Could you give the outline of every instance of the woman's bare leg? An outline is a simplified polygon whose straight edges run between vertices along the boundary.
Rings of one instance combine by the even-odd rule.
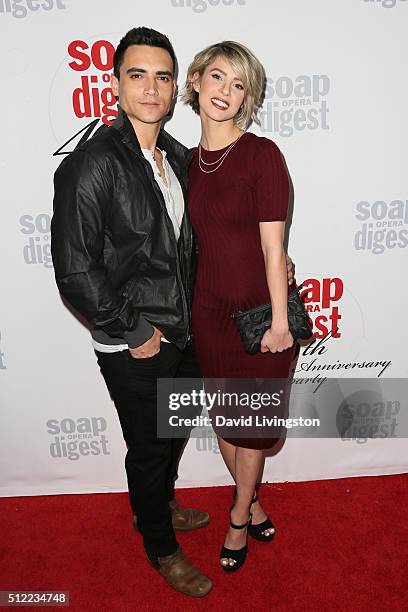
[[[225,463],[235,482],[236,482],[236,455],[237,447],[220,437],[218,437],[218,442],[221,454]],[[251,505],[252,521],[254,525],[259,524],[266,520],[267,516],[264,511],[259,501],[258,501]],[[256,483],[261,482],[264,466],[264,462],[265,460],[263,452],[262,455],[262,459],[256,481]],[[263,531],[262,534],[269,535],[275,531],[274,528],[270,528]]]
[[[235,454],[235,476],[237,487],[237,495],[234,506],[231,512],[231,521],[237,525],[245,524],[249,520],[250,505],[253,495],[262,463],[263,459],[263,455],[262,451],[258,450],[236,447]],[[247,529],[236,530],[230,527],[225,540],[225,547],[235,550],[242,548],[245,544],[247,535]],[[234,560],[225,558],[220,560],[222,565],[234,565]]]
[[[236,453],[237,447],[231,444],[222,438],[218,436],[218,443],[222,457],[231,475],[236,483],[235,473]]]

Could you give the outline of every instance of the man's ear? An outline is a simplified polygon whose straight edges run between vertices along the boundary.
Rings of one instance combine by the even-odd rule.
[[[173,94],[172,96],[173,98],[176,97],[177,85],[176,79],[175,81],[173,78]]]
[[[111,76],[111,86],[113,93],[115,97],[119,97],[119,81],[115,75],[113,73]]]

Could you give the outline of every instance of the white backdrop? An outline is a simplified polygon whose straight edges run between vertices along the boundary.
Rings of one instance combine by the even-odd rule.
[[[358,363],[352,370],[333,370],[329,376],[407,377],[405,342],[398,324],[406,312],[408,290],[405,283],[408,236],[407,134],[406,105],[408,90],[406,73],[408,0],[154,0],[0,0],[0,54],[3,93],[1,97],[2,143],[0,162],[2,181],[0,340],[0,449],[1,471],[0,496],[126,490],[123,462],[125,449],[115,411],[99,373],[87,331],[67,311],[57,294],[51,262],[49,224],[52,211],[52,176],[64,153],[72,150],[91,123],[93,128],[114,116],[108,81],[113,47],[129,28],[143,24],[169,34],[180,62],[180,85],[194,53],[212,42],[233,38],[250,46],[265,66],[269,81],[259,126],[250,129],[276,141],[285,156],[294,186],[295,200],[289,247],[297,266],[297,280],[308,279],[314,290],[310,304],[320,343],[314,354],[301,352],[297,377],[320,365]],[[406,439],[356,441],[289,439],[279,454],[266,460],[265,479],[270,481],[299,480],[407,472]],[[230,482],[213,439],[192,439],[181,463],[179,486],[219,485]],[[179,103],[167,129],[189,147],[198,143],[199,118]]]

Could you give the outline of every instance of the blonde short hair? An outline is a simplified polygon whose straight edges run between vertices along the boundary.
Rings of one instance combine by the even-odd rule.
[[[244,86],[245,96],[240,109],[233,121],[240,129],[246,129],[252,121],[259,123],[257,113],[262,100],[265,83],[265,72],[263,67],[252,51],[242,44],[232,41],[224,41],[209,46],[196,54],[188,69],[185,86],[180,95],[185,104],[190,105],[195,113],[199,114],[198,94],[193,87],[193,75],[198,72],[201,77],[207,67],[218,57],[223,57],[228,60]]]

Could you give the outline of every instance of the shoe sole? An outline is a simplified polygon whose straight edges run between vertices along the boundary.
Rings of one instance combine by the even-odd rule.
[[[151,560],[148,556],[147,559],[149,563],[162,577],[165,581],[168,586],[175,591],[185,595],[197,598],[201,598],[204,597],[211,591],[213,587],[213,583],[211,581],[210,588],[205,593],[199,594],[195,594],[188,592],[182,590],[177,588],[166,580],[166,579],[160,572],[160,568],[156,567],[156,566]]]

